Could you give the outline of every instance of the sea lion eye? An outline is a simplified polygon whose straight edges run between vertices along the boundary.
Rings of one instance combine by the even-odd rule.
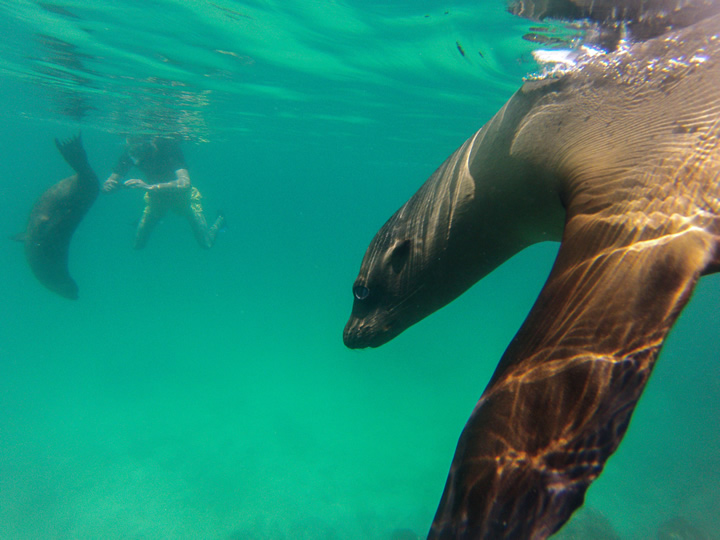
[[[368,288],[364,286],[360,285],[358,285],[353,288],[353,293],[356,299],[360,300],[364,300],[368,297],[370,292]]]

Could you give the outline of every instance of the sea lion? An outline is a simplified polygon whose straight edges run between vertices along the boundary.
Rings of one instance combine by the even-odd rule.
[[[525,83],[486,125],[463,144],[383,226],[368,247],[353,287],[354,303],[343,337],[349,348],[378,347],[455,298],[519,250],[542,240],[562,241],[553,269],[527,318],[505,352],[462,433],[429,537],[433,539],[543,539],[557,531],[583,502],[585,493],[621,440],[665,338],[701,276],[720,268],[720,17],[716,15],[649,40],[624,45],[615,51],[579,59],[576,67]]]
[[[68,272],[68,257],[69,245],[74,232],[95,200],[99,192],[99,185],[97,177],[88,162],[80,135],[62,143],[55,138],[55,145],[76,174],[58,182],[46,190],[38,199],[31,211],[26,230],[16,238],[24,242],[26,259],[36,278],[48,289],[68,299],[78,299],[78,286]]]
[[[666,33],[670,28],[677,30],[712,16],[718,12],[718,0],[508,0],[508,12],[537,21],[548,19],[561,19],[567,21],[581,21],[588,31],[583,41],[607,48],[615,48],[619,40],[628,35],[634,40],[646,40]]]
[[[669,28],[676,30],[717,14],[716,0],[508,0],[508,9],[511,13],[534,20],[557,19],[576,21],[582,19],[610,26],[616,26],[620,23],[627,25],[635,38],[644,40],[666,33]]]

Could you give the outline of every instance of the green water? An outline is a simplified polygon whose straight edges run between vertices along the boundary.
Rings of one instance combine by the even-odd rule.
[[[460,431],[502,353],[522,321],[547,275],[557,246],[537,245],[511,260],[455,302],[376,351],[348,351],[340,337],[352,303],[351,286],[365,249],[375,232],[447,156],[498,109],[535,66],[528,61],[531,44],[519,39],[528,24],[504,13],[502,2],[387,2],[69,1],[62,6],[10,0],[0,2],[0,103],[2,164],[0,229],[6,237],[23,230],[31,204],[46,187],[71,173],[52,143],[81,129],[90,161],[102,180],[110,173],[127,132],[170,130],[183,132],[191,177],[203,194],[207,213],[225,210],[229,226],[211,251],[199,250],[186,223],[171,215],[156,229],[145,252],[131,250],[134,226],[143,206],[136,191],[100,196],[73,238],[69,267],[81,290],[77,303],[52,295],[33,279],[19,246],[8,241],[0,253],[2,265],[0,344],[0,539],[185,539],[389,539],[398,528],[425,534],[433,517]],[[595,538],[655,538],[659,523],[679,515],[718,538],[720,498],[720,340],[717,329],[720,279],[705,277],[670,337],[625,438],[570,526],[605,523]]]

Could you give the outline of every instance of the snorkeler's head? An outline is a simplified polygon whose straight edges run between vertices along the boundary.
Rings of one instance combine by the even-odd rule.
[[[141,163],[149,158],[155,150],[154,137],[144,136],[128,136],[126,140],[128,154],[135,164]]]

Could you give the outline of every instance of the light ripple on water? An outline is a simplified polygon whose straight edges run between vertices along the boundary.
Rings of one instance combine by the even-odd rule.
[[[518,77],[533,66],[529,45],[520,40],[518,31],[514,43],[504,34],[509,24],[522,26],[498,4],[495,9],[462,6],[449,9],[423,9],[419,5],[402,8],[369,7],[362,3],[268,2],[259,3],[158,1],[152,2],[67,2],[61,6],[21,0],[0,4],[0,12],[7,16],[0,26],[7,38],[0,47],[0,75],[43,86],[49,104],[44,112],[112,132],[176,132],[192,139],[207,139],[211,133],[237,129],[250,110],[273,118],[281,111],[302,103],[304,118],[322,123],[326,119],[365,123],[384,119],[382,110],[402,102],[411,114],[426,114],[450,101],[473,109],[480,100],[501,94],[498,103],[517,86]]]

